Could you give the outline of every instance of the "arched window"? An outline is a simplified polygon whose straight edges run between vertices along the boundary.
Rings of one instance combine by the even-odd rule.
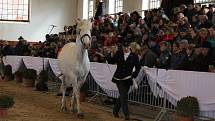
[[[30,20],[29,13],[30,15],[30,0],[0,0],[0,21],[5,21],[22,22],[29,22]]]
[[[154,9],[155,8],[159,8],[161,3],[161,0],[142,0],[142,11],[143,9],[142,14],[143,18],[144,16],[144,10]]]
[[[194,0],[195,3],[203,3],[201,4],[208,3],[212,3],[213,2],[214,4],[215,1],[213,0]]]
[[[149,9],[159,8],[161,3],[161,0],[149,0]]]
[[[115,13],[118,13],[123,11],[123,0],[115,0]]]
[[[89,0],[88,13],[88,18],[92,18],[94,15],[94,1],[93,0]]]

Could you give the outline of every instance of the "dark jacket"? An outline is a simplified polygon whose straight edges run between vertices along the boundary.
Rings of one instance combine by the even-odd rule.
[[[10,55],[14,55],[14,50],[10,45],[6,45],[3,49],[3,56]]]
[[[208,54],[207,55],[207,56],[200,55],[196,57],[196,58],[193,62],[193,66],[192,71],[195,71],[208,72],[209,68],[209,65],[213,65],[214,57],[212,50],[209,50]]]
[[[147,50],[146,51],[146,52],[143,58],[142,60],[141,58],[140,64],[141,62],[141,66],[146,66],[151,68],[156,65],[156,60],[158,56],[152,51],[149,49]]]
[[[176,54],[172,54],[171,59],[170,65],[170,69],[179,70],[186,70],[187,68],[188,56],[186,52],[182,51]]]
[[[129,76],[131,76],[131,78],[135,78],[137,77],[139,72],[141,68],[138,56],[136,54],[132,53],[130,53],[130,54],[126,60],[125,62],[124,55],[124,54],[122,50],[121,51],[117,51],[115,55],[111,58],[110,58],[113,63],[114,61],[117,65],[117,68],[115,74],[114,72],[114,77],[113,80],[111,80],[115,83],[117,83],[119,80],[114,79],[115,78],[119,79],[123,79]],[[131,79],[129,79],[130,80],[129,82],[132,86],[132,82]],[[135,66],[135,70],[133,73],[133,69]],[[120,80],[120,81],[124,81],[125,80]]]
[[[164,69],[168,69],[170,64],[171,54],[171,52],[169,50],[165,50],[167,51],[161,52],[159,59],[159,66],[157,67]]]

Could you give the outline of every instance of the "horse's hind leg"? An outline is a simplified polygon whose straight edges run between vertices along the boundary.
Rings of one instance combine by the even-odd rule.
[[[66,103],[66,96],[65,98],[66,90],[66,83],[65,82],[67,78],[65,76],[63,77],[62,86],[62,101],[61,110],[66,111],[67,110]]]

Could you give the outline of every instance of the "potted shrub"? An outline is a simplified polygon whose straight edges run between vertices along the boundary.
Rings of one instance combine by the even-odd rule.
[[[180,99],[177,103],[176,111],[178,117],[178,121],[194,121],[194,117],[197,116],[198,116],[199,112],[199,105],[198,101],[196,97],[188,96],[189,97],[184,97]]]
[[[35,81],[37,77],[37,75],[36,70],[32,69],[25,69],[23,72],[23,85],[27,87],[34,87]]]
[[[19,70],[15,72],[14,75],[14,79],[17,83],[21,83],[23,78],[23,72]]]
[[[88,88],[88,84],[86,82],[81,86],[80,91],[80,102],[85,102],[86,96],[87,96]]]
[[[4,80],[7,81],[11,81],[12,79],[12,66],[10,65],[6,65],[4,68],[4,77],[5,75]]]
[[[2,117],[4,117],[2,118],[7,117],[8,113],[8,109],[11,108],[14,104],[14,102],[13,97],[8,96],[4,95],[0,95],[0,119]]]
[[[47,70],[43,70],[39,73],[38,82],[36,85],[36,90],[41,91],[48,91],[48,85],[47,87],[48,77],[48,71]]]

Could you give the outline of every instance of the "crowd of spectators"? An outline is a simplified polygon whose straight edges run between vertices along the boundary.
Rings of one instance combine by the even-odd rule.
[[[142,66],[155,67],[166,69],[188,70],[193,71],[215,72],[215,33],[215,5],[203,6],[200,4],[190,4],[186,6],[184,4],[174,8],[172,15],[167,17],[161,8],[152,10],[144,11],[144,17],[141,17],[138,12],[135,11],[131,13],[121,13],[121,12],[114,16],[107,15],[100,17],[95,17],[93,21],[92,36],[92,46],[89,52],[90,60],[96,62],[106,62],[111,54],[114,54],[121,46],[121,44],[135,42],[139,43],[141,47],[140,51],[138,52],[140,60]],[[46,35],[46,40],[37,44],[30,45],[20,36],[19,41],[15,48],[10,47],[7,43],[1,46],[4,55],[9,55],[13,54],[18,55],[25,55],[57,58],[57,55],[64,44],[71,42],[75,42],[76,36],[76,25],[72,26],[64,27],[65,32],[51,35]]]

